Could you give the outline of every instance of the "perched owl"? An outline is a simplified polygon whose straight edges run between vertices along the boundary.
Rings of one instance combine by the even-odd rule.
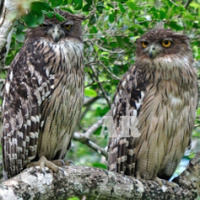
[[[153,180],[161,178],[167,180],[171,177],[180,161],[190,140],[192,131],[194,125],[198,94],[197,79],[192,63],[193,60],[189,42],[187,36],[173,32],[170,30],[159,29],[149,31],[136,41],[136,53],[135,64],[125,75],[119,84],[114,99],[112,110],[112,115],[115,127],[115,134],[111,137],[108,150],[109,152],[108,160],[109,170],[149,180]],[[122,120],[123,116],[126,116],[125,121],[129,123],[128,130],[128,134],[124,134],[124,130]]]
[[[2,107],[2,138],[3,164],[6,175],[9,178],[19,173],[31,162],[43,158],[43,166],[50,161],[64,158],[69,147],[71,139],[80,114],[83,101],[84,89],[83,44],[81,26],[81,22],[85,17],[61,11],[57,11],[65,18],[64,22],[59,21],[56,17],[50,18],[46,17],[44,22],[41,26],[32,29],[27,32],[25,41],[23,46],[15,58],[11,65],[6,79]]]

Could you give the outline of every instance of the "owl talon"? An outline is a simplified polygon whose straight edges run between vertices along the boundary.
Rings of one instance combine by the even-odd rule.
[[[46,174],[46,172],[45,167],[46,167],[50,168],[53,172],[57,173],[60,169],[60,167],[53,163],[55,162],[47,160],[45,156],[42,156],[38,161],[29,163],[27,166],[28,167],[34,166],[38,166],[39,165],[41,170],[44,175]]]
[[[60,167],[71,166],[75,166],[75,163],[73,161],[69,160],[70,161],[65,161],[61,159],[57,160],[50,161],[52,162],[56,165]]]
[[[170,182],[163,179],[161,179],[157,177],[156,177],[155,181],[162,187],[163,186],[168,186],[174,188],[179,187],[179,185],[173,182]]]
[[[43,168],[41,168],[43,175],[44,177],[46,174],[46,170]]]
[[[64,169],[60,167],[59,166],[59,171],[61,171],[63,175],[67,176],[65,175],[67,175]]]
[[[73,161],[69,160],[67,161],[65,161],[65,165],[68,166],[75,166],[75,163]]]

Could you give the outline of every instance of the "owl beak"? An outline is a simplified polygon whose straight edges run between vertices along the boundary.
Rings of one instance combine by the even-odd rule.
[[[157,45],[153,44],[149,47],[149,51],[148,54],[151,59],[154,58],[160,53],[160,49]]]
[[[57,43],[60,39],[63,34],[62,30],[61,29],[60,25],[56,25],[52,27],[52,28],[49,32],[49,33],[54,41],[55,42]]]

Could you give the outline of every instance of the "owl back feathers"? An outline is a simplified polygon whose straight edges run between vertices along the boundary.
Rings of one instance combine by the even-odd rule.
[[[117,89],[112,107],[112,114],[115,126],[115,135],[110,139],[109,143],[108,166],[109,170],[114,171],[120,172],[120,173],[129,175],[133,175],[135,158],[135,154],[132,146],[133,136],[130,129],[128,132],[130,137],[123,137],[122,118],[123,116],[132,117],[132,119],[130,118],[124,119],[129,121],[129,125],[136,122],[132,120],[136,120],[140,112],[140,109],[142,105],[142,100],[144,96],[144,93],[146,86],[145,80],[142,73],[133,66],[129,70],[124,76],[120,82]]]

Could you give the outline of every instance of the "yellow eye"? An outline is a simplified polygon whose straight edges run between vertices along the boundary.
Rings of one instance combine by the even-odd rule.
[[[39,26],[43,28],[44,28],[48,26],[48,24],[44,24],[44,23]]]
[[[163,40],[162,42],[162,46],[166,48],[170,47],[172,43],[170,40]]]
[[[72,25],[68,24],[67,24],[63,27],[65,27],[65,29],[69,30],[70,29]]]
[[[142,47],[145,48],[148,46],[148,42],[147,41],[143,41],[142,43]]]

